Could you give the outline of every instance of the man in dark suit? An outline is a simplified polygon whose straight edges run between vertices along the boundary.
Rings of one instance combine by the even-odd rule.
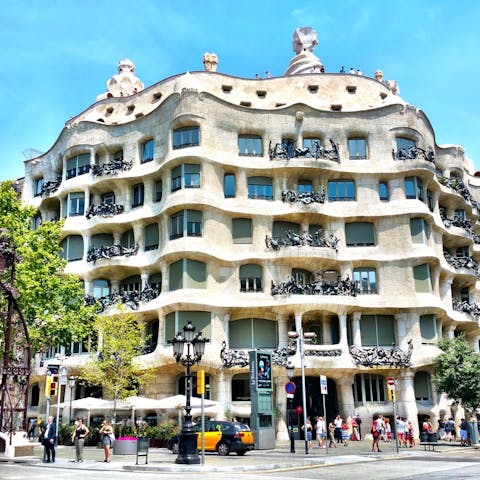
[[[44,458],[46,463],[55,463],[55,446],[56,430],[56,426],[53,416],[49,416],[47,424],[44,432],[43,443],[45,451]]]

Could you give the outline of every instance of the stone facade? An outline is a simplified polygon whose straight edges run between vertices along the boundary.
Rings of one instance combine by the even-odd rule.
[[[300,405],[300,353],[287,332],[316,331],[317,342],[304,345],[309,415],[322,413],[318,376],[328,376],[327,416],[340,412],[347,419],[357,412],[366,419],[375,413],[392,414],[392,404],[387,400],[386,377],[397,378],[397,412],[417,423],[418,416],[451,415],[448,399],[436,392],[431,377],[439,339],[462,331],[478,352],[480,333],[475,307],[480,239],[477,235],[479,183],[461,146],[436,146],[433,128],[425,114],[396,95],[382,78],[333,73],[304,73],[264,79],[243,79],[207,70],[176,75],[131,95],[102,99],[68,122],[49,152],[27,161],[23,199],[37,207],[42,220],[65,218],[63,233],[67,271],[83,278],[87,295],[106,298],[114,291],[156,335],[150,353],[141,356],[141,361],[156,368],[157,375],[142,393],[158,398],[180,392],[184,369],[176,364],[168,342],[189,316],[210,340],[200,366],[206,370],[210,398],[219,401],[218,417],[228,409],[241,418],[249,415],[245,354],[251,348],[270,348],[279,360],[274,367],[276,405],[285,417],[286,359],[294,363],[297,392],[292,406]],[[118,247],[97,253],[94,261],[86,261],[92,248],[113,245],[131,249],[129,255]],[[448,263],[443,251],[452,257],[472,257],[473,264]],[[111,312],[116,306],[105,299],[102,312]],[[272,295],[272,284],[285,286],[281,294]],[[324,191],[323,200],[309,201],[314,192]],[[293,201],[284,201],[287,191],[294,192]],[[88,219],[85,214],[92,205],[98,207]],[[74,355],[67,360],[74,371],[76,363]],[[335,245],[325,244],[320,239],[335,239]],[[155,294],[140,296],[148,286]],[[279,425],[279,436],[285,436],[284,424]]]

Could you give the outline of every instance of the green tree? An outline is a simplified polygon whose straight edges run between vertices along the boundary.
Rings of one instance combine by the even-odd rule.
[[[143,324],[139,322],[132,313],[123,313],[98,317],[94,325],[99,341],[98,354],[92,355],[80,373],[80,378],[86,383],[92,385],[102,385],[105,396],[113,399],[116,406],[116,401],[137,394],[139,385],[147,380],[151,373],[151,369],[142,369],[139,364],[134,358],[141,354],[148,340],[145,336],[145,329]],[[116,416],[116,407],[113,415]]]
[[[438,388],[454,400],[461,402],[464,408],[471,410],[480,406],[480,355],[474,352],[463,334],[455,338],[445,338],[439,341],[438,345],[442,352],[436,360],[436,369],[435,382]]]
[[[93,307],[86,307],[84,300],[84,288],[78,276],[63,273],[67,262],[60,257],[61,249],[60,243],[63,221],[44,222],[36,229],[32,229],[32,219],[36,213],[33,207],[23,205],[13,187],[11,182],[0,182],[0,222],[2,233],[11,245],[15,245],[20,259],[16,266],[15,288],[18,293],[17,301],[28,326],[33,354],[47,349],[52,345],[68,345],[72,340],[79,341],[89,335],[95,315]]]

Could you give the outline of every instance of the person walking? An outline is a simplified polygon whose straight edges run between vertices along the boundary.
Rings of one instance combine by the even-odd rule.
[[[376,446],[377,451],[380,452],[382,451],[379,448],[379,441],[380,435],[377,429],[378,424],[377,419],[378,421],[378,417],[376,414],[373,418],[371,430],[372,435],[373,439],[372,444],[372,452],[374,452]]]
[[[342,444],[343,440],[342,439],[342,428],[343,420],[340,415],[339,413],[334,420],[335,430],[335,434],[334,432],[335,439],[338,444]]]
[[[361,428],[362,420],[359,414],[358,413],[355,415],[355,419],[357,424],[358,432],[358,437],[360,441],[362,438],[362,433]]]
[[[460,429],[460,436],[461,446],[463,447],[468,446],[469,442],[469,425],[465,418],[461,418]]]
[[[85,437],[90,433],[88,427],[83,424],[83,418],[77,418],[76,425],[72,435],[72,440],[75,446],[75,454],[76,456],[75,463],[83,462],[83,450],[85,441]]]
[[[105,457],[104,462],[109,463],[111,462],[111,448],[113,444],[114,438],[115,440],[113,427],[111,426],[109,421],[106,418],[102,423],[102,427],[100,428],[99,433],[102,439],[102,443],[104,451]]]
[[[56,429],[56,425],[54,422],[54,417],[49,415],[47,422],[44,432],[43,436],[44,454],[44,461],[47,463],[55,463],[55,447]]]
[[[312,435],[313,427],[309,417],[307,417],[306,423],[307,424],[302,426],[302,430],[304,431],[305,439],[307,442],[308,448],[309,450],[313,448],[312,441]]]
[[[330,423],[329,421],[328,429],[329,447],[330,449],[333,445],[336,449],[337,447],[337,446],[335,438],[335,424],[333,419]]]
[[[321,448],[326,448],[326,424],[325,419],[321,416],[317,417],[315,426],[318,445]]]

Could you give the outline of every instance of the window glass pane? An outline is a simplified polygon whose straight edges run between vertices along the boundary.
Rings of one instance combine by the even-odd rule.
[[[415,177],[406,177],[404,181],[405,187],[405,194],[406,198],[411,199],[417,198],[416,195],[416,186]]]
[[[309,137],[311,138],[304,138],[303,141],[303,148],[308,148],[309,150],[305,157],[314,157],[316,151],[320,149],[321,143],[322,145],[321,139],[317,138],[313,138]]]
[[[345,224],[346,244],[348,246],[370,246],[375,245],[375,235],[373,223],[367,222],[355,222]]]
[[[393,316],[385,315],[377,315],[377,330],[378,346],[384,346],[391,347],[395,342],[394,320]]]
[[[121,242],[120,242],[122,246],[127,248],[131,248],[135,247],[135,239],[133,229],[130,229],[122,234],[121,238]]]
[[[200,188],[200,165],[196,164],[186,164],[182,167],[184,167],[184,182],[185,188]]]
[[[425,226],[425,222],[423,218],[410,218],[410,226],[412,241],[414,243],[426,243]]]
[[[277,348],[278,344],[277,335],[277,323],[273,321],[264,319],[254,318],[253,321],[253,329],[254,343],[253,348]]]
[[[407,138],[401,137],[397,137],[396,140],[397,147],[397,151],[403,148],[403,149],[407,150],[412,147],[416,145],[415,141],[412,140]]]
[[[380,182],[378,188],[379,192],[379,196],[380,200],[385,201],[387,201],[389,198],[388,190],[388,186],[386,182]]]
[[[426,372],[416,372],[414,379],[414,385],[415,397],[417,401],[426,401],[430,400],[430,375]]]
[[[353,279],[356,283],[356,287],[361,294],[377,293],[376,270],[372,268],[365,267],[360,269],[355,269],[353,273]]]
[[[156,202],[160,202],[162,198],[163,188],[162,180],[159,180],[155,182],[154,191],[154,201]]]
[[[353,139],[348,139],[348,143],[349,157],[351,159],[367,159],[366,150],[366,139],[362,138],[351,138]]]
[[[183,288],[183,260],[180,260],[169,265],[169,291],[171,291]]]
[[[199,145],[199,127],[187,127],[183,128],[177,129],[173,131],[173,148],[175,149],[182,148]]]
[[[120,289],[127,292],[137,292],[141,290],[141,278],[139,275],[136,275],[128,277],[121,281],[120,285]]]
[[[225,174],[224,179],[224,194],[225,198],[230,198],[235,197],[235,175],[233,174]]]
[[[92,236],[90,245],[96,248],[100,248],[102,246],[109,246],[113,245],[113,240],[114,242],[113,235],[111,234],[97,234],[93,236]]]
[[[328,189],[329,201],[355,201],[355,183],[351,180],[337,180],[335,181],[328,181]]]
[[[184,214],[183,210],[175,214],[170,217],[170,239],[173,239],[178,238],[183,236],[184,226]]]
[[[187,236],[202,236],[202,212],[194,210],[187,210]]]
[[[174,338],[177,332],[178,331],[176,327],[175,316],[175,312],[170,312],[172,313],[167,314],[165,318],[165,339],[166,343],[167,343]]]
[[[159,244],[159,228],[157,223],[149,225],[145,226],[145,251],[152,250],[158,248]]]
[[[152,140],[148,140],[143,146],[143,154],[142,161],[144,162],[148,162],[153,160],[154,156],[154,141]]]
[[[252,319],[248,318],[249,319],[244,319],[232,321],[229,324],[229,345],[231,349],[240,348],[253,348],[252,327]]]
[[[251,399],[250,389],[249,376],[246,372],[241,374],[237,374],[232,377],[232,401],[250,401]]]
[[[93,282],[93,295],[95,298],[99,298],[110,295],[110,285],[108,281],[109,280],[101,279],[95,279]]]
[[[177,190],[181,189],[182,185],[181,178],[181,166],[179,166],[172,169],[171,174],[171,191],[173,192]]]
[[[68,260],[72,261],[75,260],[81,260],[83,257],[83,248],[84,250],[83,240],[82,236],[76,235],[68,237]]]
[[[374,315],[362,315],[360,322],[361,338],[362,346],[377,346],[376,320]]]
[[[269,200],[273,198],[273,194],[272,179],[268,177],[250,177],[248,180],[248,194],[249,198],[258,199],[265,199]]]
[[[420,318],[420,327],[421,335],[423,339],[428,341],[432,341],[436,340],[436,320],[435,315],[421,315]]]
[[[421,293],[430,293],[431,291],[430,269],[428,264],[422,264],[424,265],[419,265],[413,268],[414,279],[415,283],[415,288],[416,292]]]
[[[186,283],[185,288],[206,288],[206,267],[205,263],[189,259],[186,259]]]
[[[238,135],[238,141],[239,155],[244,156],[263,156],[262,140],[261,136],[251,135]]]
[[[79,216],[84,214],[84,204],[85,206],[84,193],[82,192],[78,192],[74,193],[69,193],[69,199],[68,206],[69,204],[68,216]]]
[[[240,278],[240,290],[243,292],[255,292],[262,291],[263,269],[260,265],[253,264],[241,265],[239,274]]]
[[[252,220],[247,218],[239,218],[237,219],[232,219],[232,235],[233,243],[240,244],[247,244],[252,243]]]
[[[290,230],[297,234],[301,233],[300,232],[300,225],[296,223],[280,221],[273,221],[272,236],[275,238],[281,237],[285,237],[288,230]]]
[[[142,184],[138,184],[133,187],[132,194],[132,201],[133,199],[132,205],[133,207],[137,207],[143,205],[144,201],[144,185]]]
[[[298,185],[298,192],[301,193],[311,193],[312,191],[312,181],[310,180],[299,180]]]

